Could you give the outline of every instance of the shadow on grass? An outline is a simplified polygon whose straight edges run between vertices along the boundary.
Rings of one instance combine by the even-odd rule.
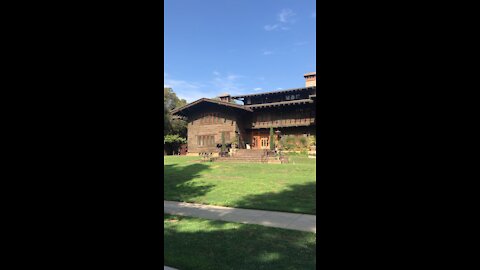
[[[195,178],[199,177],[201,172],[210,170],[209,166],[201,163],[197,163],[184,166],[179,166],[176,164],[172,164],[164,165],[164,199],[169,200],[191,202],[193,198],[205,195],[215,186],[210,184],[204,184],[196,182],[192,182]]]
[[[279,192],[271,192],[260,194],[246,196],[235,202],[236,207],[243,208],[290,212],[311,214],[316,215],[316,182],[308,182],[310,183],[289,185],[285,191]]]
[[[316,263],[316,235],[312,233],[278,229],[254,225],[248,225],[223,222],[165,215],[164,220],[164,254],[165,264],[183,270],[193,269],[197,270],[210,269],[315,269]]]

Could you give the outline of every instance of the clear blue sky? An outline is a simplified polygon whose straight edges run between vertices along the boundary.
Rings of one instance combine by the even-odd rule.
[[[164,85],[173,88],[179,97],[191,102],[203,97],[211,98],[225,92],[234,95],[278,90],[304,86],[303,73],[316,71],[316,0],[164,0]]]

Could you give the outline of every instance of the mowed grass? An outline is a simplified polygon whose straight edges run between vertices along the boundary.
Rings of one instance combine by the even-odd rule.
[[[200,162],[199,157],[173,156],[164,156],[164,199],[168,200],[198,203],[233,207],[313,214],[316,214],[316,175],[315,159],[310,159],[304,156],[291,156],[289,164],[234,163],[214,162]]]
[[[184,270],[198,270],[207,269],[211,270],[238,269],[316,269],[316,234],[312,233],[266,227],[255,225],[251,225],[208,220],[195,218],[164,215],[164,259],[165,265]]]

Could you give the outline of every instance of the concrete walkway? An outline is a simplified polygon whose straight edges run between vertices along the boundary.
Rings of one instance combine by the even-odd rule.
[[[316,233],[316,215],[299,214],[282,212],[244,209],[216,206],[169,201],[164,201],[164,213],[208,219],[242,223],[247,224],[254,224],[273,227],[310,232]]]
[[[177,269],[166,266],[164,266],[164,270],[177,270]]]

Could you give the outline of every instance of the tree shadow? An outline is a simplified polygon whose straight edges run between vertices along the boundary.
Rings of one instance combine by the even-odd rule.
[[[166,215],[164,215],[164,258],[165,264],[183,270],[193,269],[197,270],[208,269],[316,269],[316,234],[291,230],[287,230],[256,225],[250,225]]]
[[[235,205],[240,208],[257,209],[276,211],[281,211],[299,213],[303,213],[315,215],[316,213],[316,181],[303,184],[297,184],[289,185],[285,191],[277,192],[270,192],[261,194],[245,196],[239,200],[235,201]]]
[[[184,166],[179,166],[176,164],[172,164],[164,165],[164,199],[178,201],[191,202],[195,197],[202,196],[209,192],[215,185],[193,182],[192,180],[200,176],[201,172],[210,170],[208,165],[200,163],[196,163]]]

